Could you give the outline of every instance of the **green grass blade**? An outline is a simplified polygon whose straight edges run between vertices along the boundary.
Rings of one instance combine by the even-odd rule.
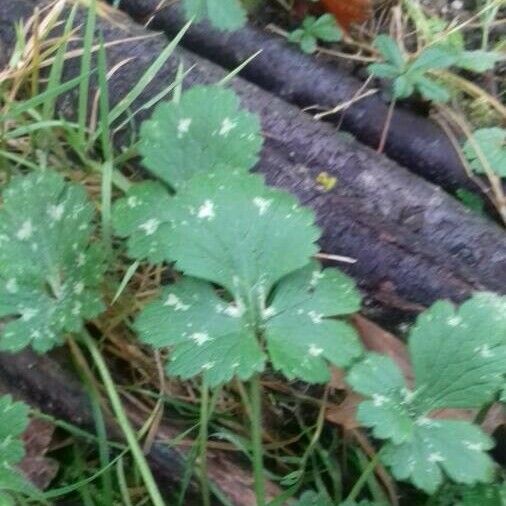
[[[133,88],[126,95],[110,112],[109,117],[109,124],[111,124],[121,116],[132,104],[140,95],[153,79],[174,51],[191,24],[191,20],[183,27],[167,46],[158,56],[155,60],[149,67]]]
[[[74,88],[82,82],[84,78],[89,78],[89,73],[88,76],[81,75],[51,89],[49,89],[39,94],[12,107],[12,109],[3,116],[3,120],[19,118],[18,117],[22,114],[43,104],[48,100],[56,97]]]
[[[79,133],[81,141],[84,145],[85,141],[86,125],[88,112],[89,78],[91,69],[92,49],[94,39],[96,20],[96,0],[92,0],[88,8],[88,13],[85,30],[84,38],[83,53],[81,59],[81,65],[80,74],[86,77],[79,84],[78,115]]]
[[[101,377],[119,426],[120,426],[127,441],[134,460],[142,478],[154,506],[165,506],[165,503],[161,495],[144,455],[141,447],[124,409],[121,400],[109,371],[105,362],[93,339],[84,332],[82,338],[94,362]]]
[[[61,79],[66,50],[68,45],[68,38],[72,30],[77,10],[77,4],[75,4],[71,10],[67,21],[64,28],[63,36],[65,40],[58,49],[51,67],[46,91],[52,90],[58,87],[61,83]],[[46,99],[43,103],[42,114],[42,118],[48,120],[54,117],[55,106],[57,95],[48,95]]]
[[[108,253],[112,253],[112,231],[111,216],[112,196],[113,174],[113,160],[114,156],[108,120],[109,110],[109,100],[107,78],[107,65],[105,48],[103,39],[101,34],[98,56],[99,105],[101,129],[101,142],[103,154],[105,161],[102,168],[101,195],[102,238]]]
[[[252,55],[237,67],[230,72],[217,83],[217,85],[221,86],[225,85],[241,72],[248,64],[262,52],[262,50],[259,50]]]

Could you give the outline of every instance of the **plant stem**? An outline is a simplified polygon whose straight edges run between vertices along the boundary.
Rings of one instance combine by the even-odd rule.
[[[252,379],[250,383],[250,397],[251,419],[251,438],[253,453],[253,464],[255,491],[257,502],[257,506],[265,506],[265,489],[263,459],[262,434],[262,419],[261,396],[261,390],[260,377],[257,373]]]
[[[370,476],[376,468],[380,460],[381,450],[376,453],[362,473],[361,475],[354,485],[345,502],[354,502],[360,493],[365,484]]]
[[[200,447],[199,452],[201,480],[201,484],[202,502],[203,506],[210,506],[211,503],[210,498],[210,491],[208,478],[207,457],[208,428],[209,416],[209,388],[205,380],[203,380],[200,404],[200,422],[199,443]]]
[[[129,421],[120,399],[112,378],[105,362],[93,339],[84,331],[82,337],[84,343],[88,349],[93,360],[101,377],[115,415],[128,443],[131,453],[141,475],[149,495],[154,506],[166,506],[163,499],[146,460],[138,441],[135,433]]]

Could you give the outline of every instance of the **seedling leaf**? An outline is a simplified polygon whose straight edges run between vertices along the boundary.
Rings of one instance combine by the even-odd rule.
[[[239,0],[183,0],[183,3],[187,18],[195,18],[196,21],[201,21],[207,17],[215,27],[222,30],[235,30],[241,28],[246,22],[246,13]]]
[[[101,281],[104,268],[103,252],[97,244],[90,244],[92,229],[93,206],[88,202],[83,186],[65,183],[62,177],[55,173],[43,172],[14,178],[3,193],[3,205],[0,211],[0,317],[7,317],[7,322],[0,335],[0,349],[16,351],[30,345],[38,352],[44,352],[61,342],[62,335],[66,332],[76,332],[80,330],[84,319],[95,318],[104,308],[98,288]]]
[[[501,56],[499,53],[492,52],[490,51],[476,50],[474,51],[462,51],[459,55],[455,65],[466,70],[481,73],[494,68],[495,64],[500,60]]]
[[[386,61],[399,70],[403,68],[405,63],[405,59],[399,48],[397,44],[393,38],[387,35],[382,34],[376,37],[374,41],[374,45],[378,50]]]
[[[491,170],[496,173],[499,177],[506,177],[506,129],[496,127],[494,128],[486,128],[477,130],[473,134],[474,141],[478,146],[483,157],[487,160]],[[485,173],[485,169],[475,148],[474,143],[468,140],[464,146],[464,154],[469,161],[472,169],[478,173]]]
[[[179,103],[165,102],[157,106],[150,120],[145,121],[141,128],[139,148],[145,167],[176,190],[196,172],[206,172],[225,167],[247,171],[256,164],[262,144],[259,119],[253,114],[240,110],[239,100],[233,91],[215,86],[197,86],[182,94]]]
[[[311,16],[307,16],[302,23],[302,27],[295,30],[288,35],[288,41],[299,44],[300,48],[306,53],[313,53],[317,48],[317,41],[321,40],[325,42],[336,42],[342,39],[342,32],[333,16],[329,14],[325,14],[317,18]]]

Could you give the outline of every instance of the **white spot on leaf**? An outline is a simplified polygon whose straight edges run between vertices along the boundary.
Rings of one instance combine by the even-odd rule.
[[[260,197],[255,197],[253,200],[254,205],[258,208],[260,216],[264,215],[270,206],[272,202],[272,199],[267,199]]]
[[[309,354],[314,357],[316,357],[320,356],[323,352],[324,351],[323,348],[318,347],[314,344],[311,344],[309,348]]]
[[[493,352],[488,344],[484,344],[474,349],[474,351],[484,358],[490,358],[494,356]]]
[[[214,203],[210,200],[206,200],[203,205],[199,208],[197,216],[201,219],[206,219],[210,221],[214,219],[215,215],[214,208]]]
[[[194,341],[198,346],[202,346],[205,343],[211,340],[210,336],[207,333],[203,332],[196,332],[192,334],[191,333],[190,339]]]
[[[14,278],[10,278],[6,283],[5,287],[7,292],[12,294],[17,293],[19,288],[17,282],[18,281]]]
[[[178,133],[178,138],[180,139],[187,133],[188,133],[192,120],[191,118],[183,118],[179,120],[179,121],[177,129]]]
[[[233,318],[241,318],[245,311],[245,307],[243,302],[239,299],[236,304],[232,303],[228,305],[227,306],[224,310],[224,313],[229,316]]]
[[[481,451],[484,449],[482,444],[478,442],[479,443],[468,442],[470,441],[465,441],[464,444],[467,448],[473,451]]]
[[[378,394],[374,394],[373,397],[373,402],[374,406],[379,407],[380,407],[384,404],[389,400],[388,398],[382,395]]]
[[[25,321],[29,321],[35,317],[39,311],[38,309],[32,308],[25,308],[21,311],[22,313],[22,320]]]
[[[140,229],[144,230],[146,235],[149,236],[154,234],[157,230],[160,224],[159,220],[155,218],[153,218],[148,220],[139,226]]]
[[[84,289],[84,283],[82,282],[77,282],[74,286],[74,293],[78,295],[82,293]]]
[[[319,280],[321,280],[324,276],[325,275],[321,272],[317,270],[316,270],[312,272],[312,274],[310,282],[310,286],[313,288],[318,284]]]
[[[230,118],[226,117],[223,121],[220,128],[219,135],[222,136],[227,137],[230,132],[237,126],[237,123],[233,122]]]
[[[308,315],[313,323],[315,324],[319,324],[322,322],[323,314],[317,313],[313,310],[308,312]]]
[[[63,203],[58,205],[50,205],[47,210],[49,217],[53,220],[57,222],[61,220],[63,216],[64,211],[64,207]]]
[[[140,203],[140,200],[135,196],[130,196],[129,198],[128,196],[127,203],[128,207],[133,208],[137,207]]]
[[[461,317],[456,315],[457,316],[455,316],[448,318],[447,322],[449,326],[455,327],[462,323],[462,319]]]
[[[78,300],[74,305],[71,312],[74,316],[78,316],[80,314],[82,307],[82,305]]]
[[[167,299],[164,304],[165,306],[169,306],[174,308],[175,311],[187,311],[190,307],[190,305],[185,304],[181,301],[179,297],[173,293],[170,293],[167,298]]]
[[[18,231],[16,235],[16,237],[20,240],[25,240],[31,237],[31,236],[33,232],[33,226],[31,220],[26,220]]]

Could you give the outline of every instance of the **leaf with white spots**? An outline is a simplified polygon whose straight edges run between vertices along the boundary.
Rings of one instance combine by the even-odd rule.
[[[286,192],[265,186],[262,176],[224,169],[198,174],[172,198],[167,210],[172,218],[173,229],[167,234],[163,249],[169,253],[167,260],[176,261],[176,267],[188,275],[207,280],[226,288],[236,301],[241,301],[254,313],[260,313],[265,307],[268,295],[274,284],[286,275],[306,265],[317,250],[316,242],[321,232],[314,224],[313,211],[299,206],[296,199]]]
[[[176,262],[176,268],[193,277],[213,283],[225,291],[219,297],[211,284],[189,280],[175,284],[141,313],[136,324],[142,339],[154,347],[171,347],[171,361],[167,372],[186,378],[203,373],[208,382],[213,385],[227,381],[236,375],[243,379],[262,369],[265,359],[258,340],[264,336],[273,365],[289,378],[299,378],[309,382],[323,382],[329,379],[328,362],[343,366],[362,353],[355,331],[347,323],[330,318],[351,314],[360,308],[360,298],[352,281],[335,269],[322,270],[319,263],[309,261],[317,250],[316,243],[320,233],[310,210],[299,207],[295,198],[285,192],[265,186],[262,176],[223,169],[214,172],[197,174],[161,207],[171,219],[171,229],[160,235],[160,259]],[[131,229],[139,228],[137,224],[147,218],[144,213],[141,220],[131,220]],[[155,210],[151,217],[159,215]]]
[[[244,309],[219,297],[213,287],[208,283],[190,278],[185,278],[165,289],[160,297],[145,308],[137,320],[136,325],[141,340],[157,348],[170,347],[171,351],[167,372],[186,379],[202,373],[208,384],[213,386],[230,381],[234,375],[246,380],[256,372],[261,372],[264,367],[265,357],[256,338],[253,326],[249,322]]]
[[[395,444],[411,439],[415,427],[414,422],[405,405],[406,394],[409,396],[402,373],[393,360],[388,357],[371,353],[362,361],[353,367],[348,375],[347,381],[351,384],[356,392],[371,398],[362,402],[359,406],[357,416],[362,425],[373,428],[373,434],[380,439],[391,439]]]
[[[434,493],[443,481],[443,474],[458,483],[469,484],[492,481],[494,474],[494,463],[486,452],[494,446],[490,437],[483,433],[480,428],[467,421],[436,420],[426,425],[418,426],[410,441],[397,445],[391,444],[386,447],[381,459],[391,468],[394,475],[397,479],[411,481],[414,485],[430,494]]]
[[[409,349],[415,377],[414,388],[408,387],[398,366],[389,358],[372,354],[352,368],[347,377],[348,383],[359,393],[369,398],[360,404],[357,416],[362,425],[372,428],[375,437],[390,440],[385,455],[385,462],[393,467],[394,473],[399,479],[409,479],[417,486],[429,492],[434,491],[442,481],[443,472],[453,480],[463,484],[486,481],[490,477],[491,461],[484,452],[491,448],[491,442],[477,427],[467,422],[444,421],[431,418],[433,411],[445,408],[480,408],[495,398],[504,384],[506,369],[506,298],[490,293],[477,293],[457,309],[450,302],[437,302],[420,316],[409,338]]]
[[[276,288],[267,311],[268,318],[265,324],[267,345],[270,357],[275,368],[281,370],[288,379],[298,378],[308,382],[326,382],[330,377],[327,362],[340,366],[347,366],[352,359],[360,355],[362,350],[355,330],[348,324],[330,317],[349,315],[360,309],[360,296],[352,280],[336,269],[328,269],[321,271],[320,265],[315,262],[285,277]]]
[[[139,148],[146,168],[176,190],[195,173],[212,171],[224,167],[230,170],[238,169],[246,172],[256,164],[262,144],[260,124],[256,115],[240,109],[239,97],[231,90],[215,86],[196,86],[183,93],[179,102],[165,102],[158,105],[150,119],[144,122],[141,128]]]
[[[0,490],[21,490],[26,489],[28,485],[13,466],[21,461],[25,453],[21,436],[27,427],[28,423],[28,406],[21,402],[14,402],[10,395],[0,397]]]
[[[416,382],[416,389],[420,391],[419,400],[427,411],[442,408],[478,408],[492,400],[504,384],[506,372],[506,298],[490,293],[477,293],[457,309],[450,302],[437,302],[420,316],[410,336],[409,345]]]
[[[116,234],[121,237],[128,237],[128,253],[130,257],[138,259],[147,259],[153,263],[159,263],[168,257],[169,253],[164,247],[164,239],[170,232],[170,216],[168,212],[168,205],[171,198],[166,188],[155,182],[150,181],[132,185],[125,197],[116,201],[113,207],[113,224]]]
[[[99,244],[90,244],[94,209],[87,199],[85,189],[78,185],[66,183],[62,177],[56,173],[45,172],[14,178],[3,192],[3,204],[0,210],[0,316],[5,322],[0,331],[0,350],[18,351],[30,344],[36,351],[45,352],[60,343],[65,332],[77,332],[82,328],[83,320],[96,317],[104,308],[99,290],[104,268],[104,256]]]

